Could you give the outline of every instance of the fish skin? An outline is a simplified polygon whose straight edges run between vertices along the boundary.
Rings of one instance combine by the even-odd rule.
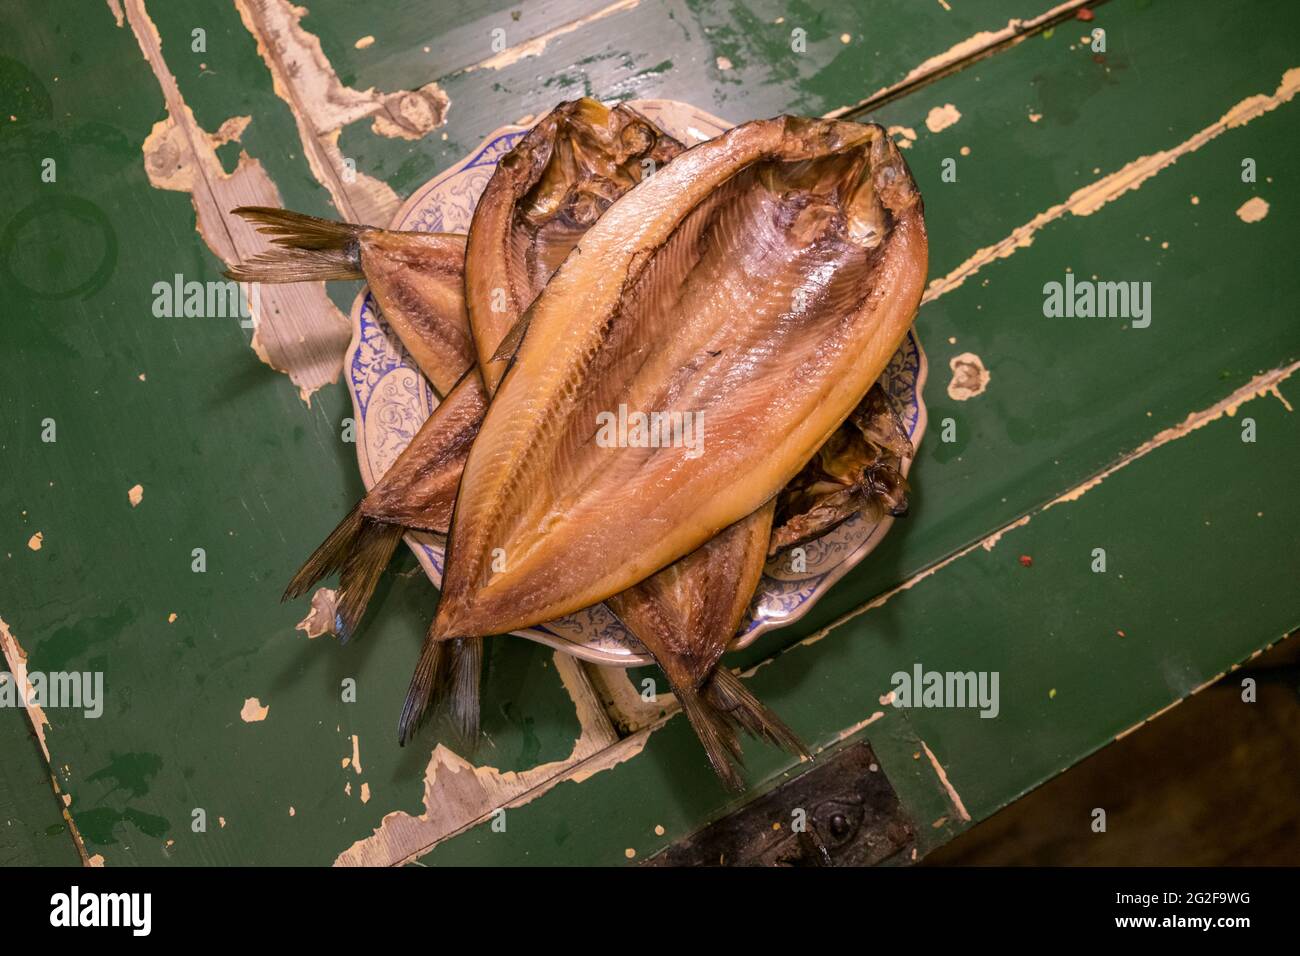
[[[875,524],[888,515],[896,517],[907,514],[909,487],[903,472],[903,462],[912,458],[915,451],[895,407],[879,384],[874,385],[848,419],[778,495],[777,519],[770,538],[769,555],[821,536],[856,514]]]
[[[474,210],[465,257],[465,291],[469,321],[478,351],[479,367],[489,394],[494,392],[507,363],[493,356],[526,309],[585,232],[617,197],[631,188],[649,171],[643,160],[660,166],[684,151],[685,147],[628,106],[607,107],[589,97],[561,103],[551,111],[499,162]]]
[[[729,674],[719,662],[731,639],[737,632],[762,575],[776,505],[775,498],[694,551],[641,582],[607,599],[606,603],[656,660],[701,744],[711,766],[727,789],[738,792],[744,789],[737,731],[743,730],[800,756],[810,756],[807,748],[783,722],[733,678],[731,695],[722,692]]]
[[[439,281],[414,282],[404,241],[390,242],[384,236],[403,237],[405,233],[366,234],[361,249],[361,265],[368,278],[374,268],[385,293],[379,304],[387,318],[391,310],[405,317],[402,326],[421,342],[420,351],[436,353],[420,365],[450,367],[458,378],[451,407],[438,406],[394,465],[369,492],[361,510],[368,518],[446,534],[462,466],[476,432],[475,411],[481,419],[496,380],[479,364],[478,385],[461,377],[477,357],[492,355],[557,268],[604,209],[643,176],[642,158],[663,164],[686,148],[628,106],[609,107],[586,98],[558,104],[500,161],[477,203],[468,237],[460,237],[460,260],[422,261],[418,278],[435,271]],[[493,309],[493,289],[507,291],[507,308]],[[435,319],[422,322],[419,313],[432,310]],[[466,317],[460,324],[445,319],[453,314]],[[419,359],[404,335],[403,344]]]
[[[439,233],[399,232],[374,229],[364,232],[359,238],[360,263],[370,290],[382,314],[441,398],[447,395],[473,365],[475,356],[463,291],[463,268],[466,240],[462,235]]]
[[[605,211],[527,311],[528,332],[488,411],[465,468],[450,539],[444,590],[432,633],[437,640],[522,629],[607,599],[690,552],[770,500],[855,407],[874,383],[914,315],[926,277],[926,236],[921,201],[901,156],[880,127],[785,117],[741,126],[688,150]],[[722,252],[699,238],[765,187],[773,199],[730,226],[734,234],[758,226],[807,240],[798,250],[815,307],[757,314],[715,307],[706,319],[684,317],[673,338],[654,342],[653,329],[664,326],[657,299],[645,290],[673,289],[659,277],[690,275],[680,261],[693,252],[717,260]],[[723,421],[721,446],[691,462],[641,449],[604,449],[583,459],[572,453],[590,442],[594,427],[583,414],[629,396],[629,408],[690,408],[693,400]],[[728,290],[746,285],[767,296],[753,272],[772,264],[782,248],[757,248],[742,270],[715,273]],[[714,362],[737,326],[759,337],[738,360]],[[801,199],[800,176],[817,189],[830,187],[839,204]],[[758,442],[739,424],[761,417],[775,442]],[[847,312],[838,321],[817,320],[827,305]],[[492,572],[493,549],[504,549],[506,569]],[[678,286],[707,303],[708,287]],[[627,316],[630,308],[641,308],[641,326]],[[766,392],[753,387],[755,375],[766,377]],[[584,405],[582,390],[601,391]],[[773,277],[790,271],[775,260]]]
[[[463,467],[489,402],[477,372],[472,367],[449,392],[390,467],[369,491],[360,505],[362,514],[371,519],[415,529],[445,534],[448,530]]]
[[[238,207],[231,211],[257,225],[258,231],[271,237],[272,248],[226,269],[224,274],[237,281],[274,283],[340,280],[365,278],[382,314],[440,396],[446,395],[475,360],[463,290],[463,266],[467,238],[458,234],[385,230],[268,207]]]
[[[728,675],[719,675],[700,691],[741,620],[760,578],[774,511],[774,500],[695,552],[618,596],[618,611],[662,667],[721,779],[732,789],[742,788],[736,730],[745,730],[801,755],[808,750],[782,722]],[[502,354],[512,354],[523,331],[517,319],[520,303],[532,300],[587,229],[586,218],[551,217],[541,230],[529,230],[526,215],[502,213],[527,195],[536,209],[538,196],[552,196],[548,216],[557,208],[555,182],[549,186],[528,141],[503,160],[481,198],[468,246],[467,288],[473,288],[469,275],[477,271],[508,283],[514,308],[495,325],[481,322],[472,326],[480,354],[502,363]],[[426,637],[399,724],[399,738],[404,741],[432,695],[449,695],[462,735],[472,730],[465,718],[469,709],[444,676],[442,645]],[[604,107],[592,106],[584,111],[585,120],[596,132],[618,127],[618,108],[603,119]],[[575,184],[589,183],[571,167],[563,169],[558,184],[571,196]],[[675,141],[660,139],[653,154],[659,161],[682,150]],[[578,104],[564,104],[539,124],[543,130],[556,130],[556,120]],[[569,140],[549,131],[546,146],[562,150]],[[453,642],[459,648],[478,644],[473,638]],[[563,159],[549,153],[552,165],[564,166]],[[494,383],[495,376],[487,374],[484,383]],[[496,229],[490,242],[482,238]]]
[[[775,497],[753,514],[736,523],[688,555],[627,590],[609,597],[605,602],[656,659],[677,694],[697,691],[715,666],[738,629],[762,575],[776,502]]]

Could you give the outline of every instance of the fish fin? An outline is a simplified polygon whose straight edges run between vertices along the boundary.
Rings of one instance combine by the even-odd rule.
[[[271,242],[280,248],[274,248],[228,268],[224,274],[237,281],[277,283],[362,278],[359,236],[370,227],[321,218],[271,207],[245,206],[231,211],[257,226],[259,232],[272,237]]]
[[[422,721],[437,688],[446,684],[446,675],[450,659],[449,648],[445,642],[435,640],[430,632],[425,637],[398,723],[398,741],[400,746],[411,740]]]
[[[331,532],[304,563],[290,581],[282,597],[282,602],[300,597],[326,576],[342,568],[350,555],[366,520],[359,502]]]
[[[483,655],[483,640],[479,638],[460,638],[450,642],[450,664],[443,696],[446,703],[451,724],[463,745],[471,751],[475,748],[480,732],[480,684]]]
[[[746,784],[740,773],[743,764],[740,754],[740,748],[734,732],[719,712],[693,688],[674,688],[674,692],[689,722],[705,751],[710,764],[727,789],[737,793],[745,790]]]
[[[399,746],[412,739],[428,712],[446,707],[454,730],[466,748],[472,750],[478,738],[480,723],[480,684],[483,648],[481,639],[436,640],[430,629],[422,646],[399,720],[398,731]]]
[[[331,573],[339,572],[340,580],[337,619],[340,639],[345,642],[349,639],[372,596],[380,574],[388,564],[405,529],[401,526],[379,522],[364,515],[359,502],[315,550],[290,581],[282,597],[286,601],[300,597]]]
[[[507,332],[492,357],[491,362],[508,362],[512,360],[522,342],[528,327],[531,312],[524,311]]]
[[[750,692],[735,674],[725,667],[718,666],[703,687],[703,696],[718,712],[722,717],[752,735],[797,756],[813,759],[807,747],[785,723]]]
[[[402,526],[378,522],[363,516],[358,532],[350,542],[349,552],[340,571],[339,599],[337,606],[340,639],[345,643],[350,639],[374,591],[380,576],[391,560],[405,530]]]
[[[228,267],[223,273],[227,278],[240,282],[283,283],[358,279],[363,277],[356,260],[344,250],[273,249]]]

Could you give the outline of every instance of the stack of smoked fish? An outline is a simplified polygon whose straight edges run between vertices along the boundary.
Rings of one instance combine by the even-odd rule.
[[[382,313],[442,400],[403,453],[303,565],[285,595],[299,597],[328,575],[338,573],[338,628],[351,634],[406,529],[447,535],[444,586],[399,719],[399,740],[408,741],[426,713],[443,707],[463,740],[477,739],[483,637],[538,625],[603,601],[654,656],[722,781],[741,788],[739,731],[802,754],[799,738],[718,661],[743,619],[769,555],[815,537],[855,514],[901,514],[908,500],[900,466],[913,452],[891,402],[875,384],[914,319],[927,271],[927,241],[919,192],[893,142],[879,126],[785,116],[743,124],[689,150],[634,110],[586,99],[560,104],[502,159],[479,201],[467,236],[382,230],[260,207],[235,210],[270,236],[274,246],[228,273],[241,281],[282,282],[365,278]],[[599,440],[602,422],[619,411],[684,416],[697,425],[694,443]]]

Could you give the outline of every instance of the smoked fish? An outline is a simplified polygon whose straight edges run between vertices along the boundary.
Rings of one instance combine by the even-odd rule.
[[[466,461],[452,524],[443,593],[430,637],[437,642],[530,627],[604,600],[647,578],[767,504],[844,421],[879,375],[912,321],[926,279],[927,247],[921,199],[896,146],[879,126],[784,117],[745,124],[682,154],[611,205],[586,233],[518,322],[523,331]],[[597,438],[599,417],[618,407],[669,416],[691,415],[703,425],[704,451],[627,442],[604,448]]]

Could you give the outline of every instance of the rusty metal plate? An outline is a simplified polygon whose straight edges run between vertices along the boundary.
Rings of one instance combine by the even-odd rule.
[[[861,741],[817,760],[815,767],[645,861],[648,866],[868,866],[884,862],[913,847],[915,831],[911,821],[904,813],[896,793],[869,744]]]

